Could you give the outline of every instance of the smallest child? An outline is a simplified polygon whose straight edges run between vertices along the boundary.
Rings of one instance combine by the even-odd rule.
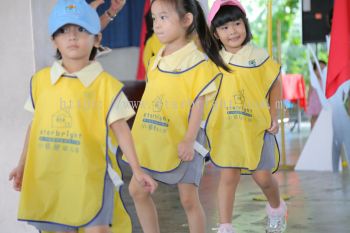
[[[88,233],[109,233],[113,215],[121,212],[114,213],[114,206],[124,208],[122,204],[114,205],[115,189],[113,183],[118,181],[118,177],[113,169],[120,173],[116,157],[110,150],[110,143],[119,144],[128,160],[133,172],[133,179],[147,192],[153,193],[157,186],[156,182],[140,168],[136,155],[131,133],[126,121],[134,112],[122,90],[123,84],[103,70],[102,66],[94,60],[97,48],[101,42],[100,21],[96,11],[83,0],[58,0],[52,11],[49,20],[49,32],[57,52],[56,56],[58,60],[50,67],[42,69],[34,75],[31,81],[30,98],[25,108],[35,113],[28,130],[22,155],[17,166],[10,174],[10,180],[13,180],[14,189],[21,192],[18,217],[19,221],[25,221],[34,226],[41,231],[75,233],[82,229]]]

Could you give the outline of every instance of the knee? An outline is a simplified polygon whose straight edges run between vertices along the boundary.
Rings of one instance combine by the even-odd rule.
[[[132,178],[132,179],[129,185],[129,193],[133,200],[141,200],[147,198],[149,195],[149,193],[143,190],[143,189],[139,183]]]
[[[181,197],[181,203],[185,211],[189,211],[195,208],[197,204],[195,198],[191,197]]]
[[[220,184],[225,186],[226,187],[231,187],[235,188],[238,184],[239,182],[238,180],[233,178],[225,177],[226,178],[221,178],[220,183]]]
[[[263,177],[255,178],[255,180],[259,187],[264,190],[272,188],[274,185],[274,180],[270,176],[268,177]]]
[[[236,188],[239,182],[240,178],[240,172],[238,169],[237,171],[233,170],[229,172],[222,173],[220,177],[220,185],[223,185],[225,187],[229,187]]]

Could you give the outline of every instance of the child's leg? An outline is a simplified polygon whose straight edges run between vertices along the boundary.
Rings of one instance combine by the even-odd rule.
[[[273,176],[269,170],[261,170],[254,172],[252,176],[254,180],[258,185],[261,189],[265,195],[268,201],[268,202],[272,208],[278,208],[280,205],[280,198],[278,185],[277,181]]]
[[[190,232],[191,233],[204,233],[206,228],[205,217],[204,211],[200,202],[198,192],[198,187],[192,184],[178,184],[179,193],[181,201],[181,203],[186,213],[188,221]]]
[[[218,194],[219,216],[220,224],[231,224],[232,220],[234,202],[235,198],[236,189],[240,180],[240,173],[241,173],[240,169],[224,168],[220,170],[220,178],[218,190]]]
[[[111,233],[109,226],[103,225],[99,226],[95,226],[86,228],[84,230],[85,233]]]
[[[287,224],[286,217],[287,219],[287,207],[283,200],[280,200],[279,190],[277,181],[273,176],[270,171],[266,170],[262,170],[260,171],[256,171],[253,175],[254,180],[260,187],[267,198],[268,202],[266,206],[267,220],[265,229],[267,233],[273,233],[277,232],[281,233],[285,231]]]
[[[133,176],[129,185],[129,192],[134,201],[137,214],[144,233],[160,233],[157,213],[155,205],[151,197],[150,193],[146,192],[140,184],[135,180],[134,176]]]

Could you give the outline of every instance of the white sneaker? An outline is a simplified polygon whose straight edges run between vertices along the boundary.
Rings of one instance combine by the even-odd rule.
[[[234,229],[233,229],[232,225],[223,224],[225,225],[220,225],[218,229],[217,233],[235,233]]]
[[[267,217],[266,228],[265,226],[266,233],[282,233],[286,230],[287,224],[287,207],[284,201],[281,201],[280,207],[276,208],[278,209],[273,209],[267,202],[266,209],[267,213]]]

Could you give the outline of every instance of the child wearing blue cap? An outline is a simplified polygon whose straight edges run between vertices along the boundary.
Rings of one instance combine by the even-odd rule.
[[[98,62],[93,61],[101,38],[100,29],[100,21],[96,11],[83,0],[59,0],[54,7],[49,19],[49,32],[52,37],[53,43],[57,50],[56,58],[60,59],[50,67],[42,69],[32,77],[30,89],[31,97],[25,108],[35,113],[27,134],[26,140],[21,158],[17,166],[10,174],[15,190],[21,191],[18,219],[22,221],[26,221],[41,231],[48,232],[77,232],[83,229],[88,233],[131,232],[131,226],[122,226],[117,230],[113,230],[114,218],[113,213],[115,208],[123,209],[124,205],[114,188],[120,186],[122,182],[119,177],[120,173],[117,160],[111,145],[119,144],[127,158],[133,171],[133,176],[147,192],[153,193],[157,186],[156,182],[141,170],[136,155],[131,135],[126,120],[132,116],[134,112],[123,93],[121,83],[105,71]],[[119,222],[131,222],[124,209],[125,214],[118,219]]]

